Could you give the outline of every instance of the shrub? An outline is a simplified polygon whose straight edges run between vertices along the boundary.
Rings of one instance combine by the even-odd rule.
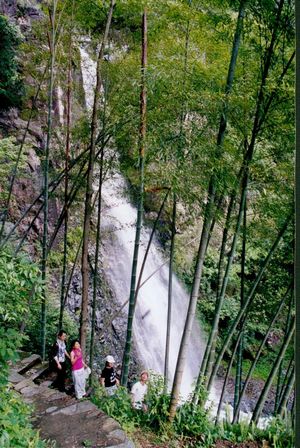
[[[18,65],[16,59],[16,51],[21,39],[16,27],[10,23],[6,16],[0,15],[0,58],[1,62],[0,69],[0,103],[2,109],[7,109],[11,107],[18,107],[21,102],[21,98],[23,91],[22,81],[18,72]]]
[[[24,447],[39,448],[44,446],[44,443],[40,441],[37,432],[32,429],[29,418],[30,416],[30,408],[22,402],[18,395],[9,389],[8,384],[8,378],[9,362],[18,360],[18,355],[17,351],[21,346],[25,338],[19,331],[19,326],[21,321],[29,310],[29,294],[39,277],[39,272],[37,267],[28,263],[24,257],[14,257],[7,251],[2,251],[0,255],[0,446],[4,448],[15,447]],[[37,282],[37,291],[39,286]]]

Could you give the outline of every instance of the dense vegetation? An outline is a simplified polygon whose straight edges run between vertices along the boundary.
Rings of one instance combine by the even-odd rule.
[[[44,358],[57,329],[63,325],[71,335],[80,334],[82,345],[93,365],[96,302],[99,283],[99,255],[102,236],[100,212],[93,214],[94,208],[101,210],[101,184],[119,168],[130,182],[130,196],[138,211],[130,296],[126,344],[123,361],[122,387],[113,399],[104,398],[99,390],[94,397],[96,403],[130,430],[136,427],[159,432],[161,439],[185,437],[192,446],[209,447],[219,439],[238,441],[250,439],[269,441],[273,447],[292,447],[293,395],[291,386],[294,376],[292,336],[294,331],[293,272],[294,55],[294,5],[290,0],[188,1],[123,0],[117,1],[53,0],[41,3],[42,13],[22,37],[17,25],[0,15],[0,58],[0,93],[1,115],[14,106],[26,124],[22,137],[6,130],[0,143],[1,182],[0,273],[1,398],[6,396],[4,417],[0,422],[4,446],[39,446],[26,420],[27,411],[8,389],[7,361],[16,359],[16,349],[39,350]],[[149,226],[157,226],[157,234],[174,270],[185,284],[190,294],[190,305],[172,389],[168,395],[165,388],[168,378],[167,359],[164,379],[155,380],[149,395],[150,412],[146,415],[132,411],[126,389],[131,352],[132,325],[138,288],[136,265],[142,220]],[[207,331],[208,340],[196,386],[190,401],[177,409],[182,370],[190,335],[190,323],[196,314]],[[232,423],[212,424],[204,406],[207,394],[220,368],[235,378],[234,417]],[[26,163],[31,150],[40,158],[43,184],[32,205],[18,204],[18,182],[31,177]],[[255,407],[251,426],[238,422],[245,386],[250,377],[264,380],[264,386]],[[64,309],[75,266],[82,269],[82,304],[79,330]],[[83,41],[98,65],[91,110],[86,110],[81,70]],[[258,430],[256,426],[271,387],[277,388],[274,412],[276,418],[267,431]],[[42,130],[42,145],[33,144],[28,135],[31,121]],[[89,276],[93,279],[92,315],[89,319]],[[58,205],[58,215],[54,220],[50,209],[55,200]],[[26,14],[26,2],[19,2],[18,15]],[[20,444],[22,427],[26,427],[25,445]],[[93,184],[96,178],[100,188],[95,194]],[[157,224],[154,218],[164,201]],[[12,429],[14,415],[19,426]]]

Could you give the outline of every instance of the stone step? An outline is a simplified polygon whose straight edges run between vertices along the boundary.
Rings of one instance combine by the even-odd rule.
[[[28,370],[23,374],[26,378],[30,378],[33,382],[34,381],[39,378],[46,373],[49,369],[49,363],[47,362],[42,362],[37,364],[36,364]]]
[[[13,366],[13,368],[16,372],[20,374],[24,374],[26,372],[34,366],[41,363],[41,358],[39,355],[35,354],[32,355],[21,360],[16,363],[17,364]]]
[[[34,387],[35,385],[31,379],[27,379],[23,377],[22,376],[23,380],[13,386],[15,390],[20,392],[26,387]]]
[[[24,380],[24,377],[18,373],[15,369],[11,369],[9,372],[8,381],[13,384],[15,384],[19,383]]]

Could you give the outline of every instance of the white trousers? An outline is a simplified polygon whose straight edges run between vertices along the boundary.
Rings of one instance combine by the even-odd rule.
[[[72,371],[72,375],[75,389],[75,394],[77,399],[81,399],[85,394],[86,393],[85,389],[86,375],[83,367],[82,369]]]

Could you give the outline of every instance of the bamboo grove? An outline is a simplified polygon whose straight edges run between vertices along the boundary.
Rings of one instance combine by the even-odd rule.
[[[293,159],[294,17],[293,3],[289,0],[175,1],[156,1],[112,0],[108,2],[80,0],[49,0],[42,2],[43,15],[42,23],[33,24],[33,43],[25,39],[20,47],[30,62],[23,66],[24,76],[32,79],[26,105],[28,121],[1,201],[2,206],[0,238],[1,251],[11,244],[16,234],[20,235],[18,246],[12,246],[16,257],[32,239],[37,221],[43,221],[43,231],[36,242],[42,277],[41,324],[41,355],[46,358],[47,298],[51,275],[49,261],[59,245],[62,256],[60,260],[58,326],[63,327],[65,308],[75,268],[79,266],[82,274],[82,296],[79,333],[82,346],[93,367],[97,289],[102,281],[99,273],[101,234],[102,184],[112,175],[116,159],[120,159],[122,169],[134,187],[137,208],[136,231],[129,297],[107,325],[128,307],[128,320],[122,367],[122,385],[126,387],[130,368],[134,315],[143,275],[137,268],[141,231],[145,207],[151,202],[158,216],[152,223],[154,233],[161,237],[160,222],[168,223],[164,245],[169,261],[168,319],[164,360],[165,391],[170,390],[169,420],[173,422],[180,399],[180,391],[193,322],[207,305],[205,288],[212,259],[216,268],[211,283],[206,345],[192,398],[193,407],[204,406],[207,394],[211,389],[221,366],[227,368],[216,421],[219,415],[228,379],[235,365],[235,388],[233,422],[237,422],[247,386],[274,329],[280,334],[280,341],[252,417],[252,422],[257,423],[272,385],[277,385],[274,414],[283,415],[287,410],[295,379],[292,342],[295,329],[292,270],[293,226]],[[45,134],[45,147],[41,156],[43,163],[43,184],[30,204],[5,232],[15,200],[15,181],[22,174],[21,163],[32,118],[37,114],[38,107]],[[173,383],[170,385],[169,354],[172,319],[172,270],[185,278],[190,297]],[[84,36],[88,36],[97,66],[92,109],[79,114],[84,96],[75,75],[81,63],[80,48]],[[249,337],[264,318],[260,331],[260,342],[249,366],[245,369],[245,349]],[[60,88],[64,107],[63,122],[56,117],[54,100]],[[54,200],[59,200],[60,211],[55,222],[49,223],[49,207]],[[192,255],[188,267],[183,255],[188,244]],[[75,226],[78,231],[75,247],[69,248]],[[193,229],[191,245],[186,239]],[[96,247],[92,255],[91,246],[95,241]],[[147,262],[147,250],[143,265]]]

